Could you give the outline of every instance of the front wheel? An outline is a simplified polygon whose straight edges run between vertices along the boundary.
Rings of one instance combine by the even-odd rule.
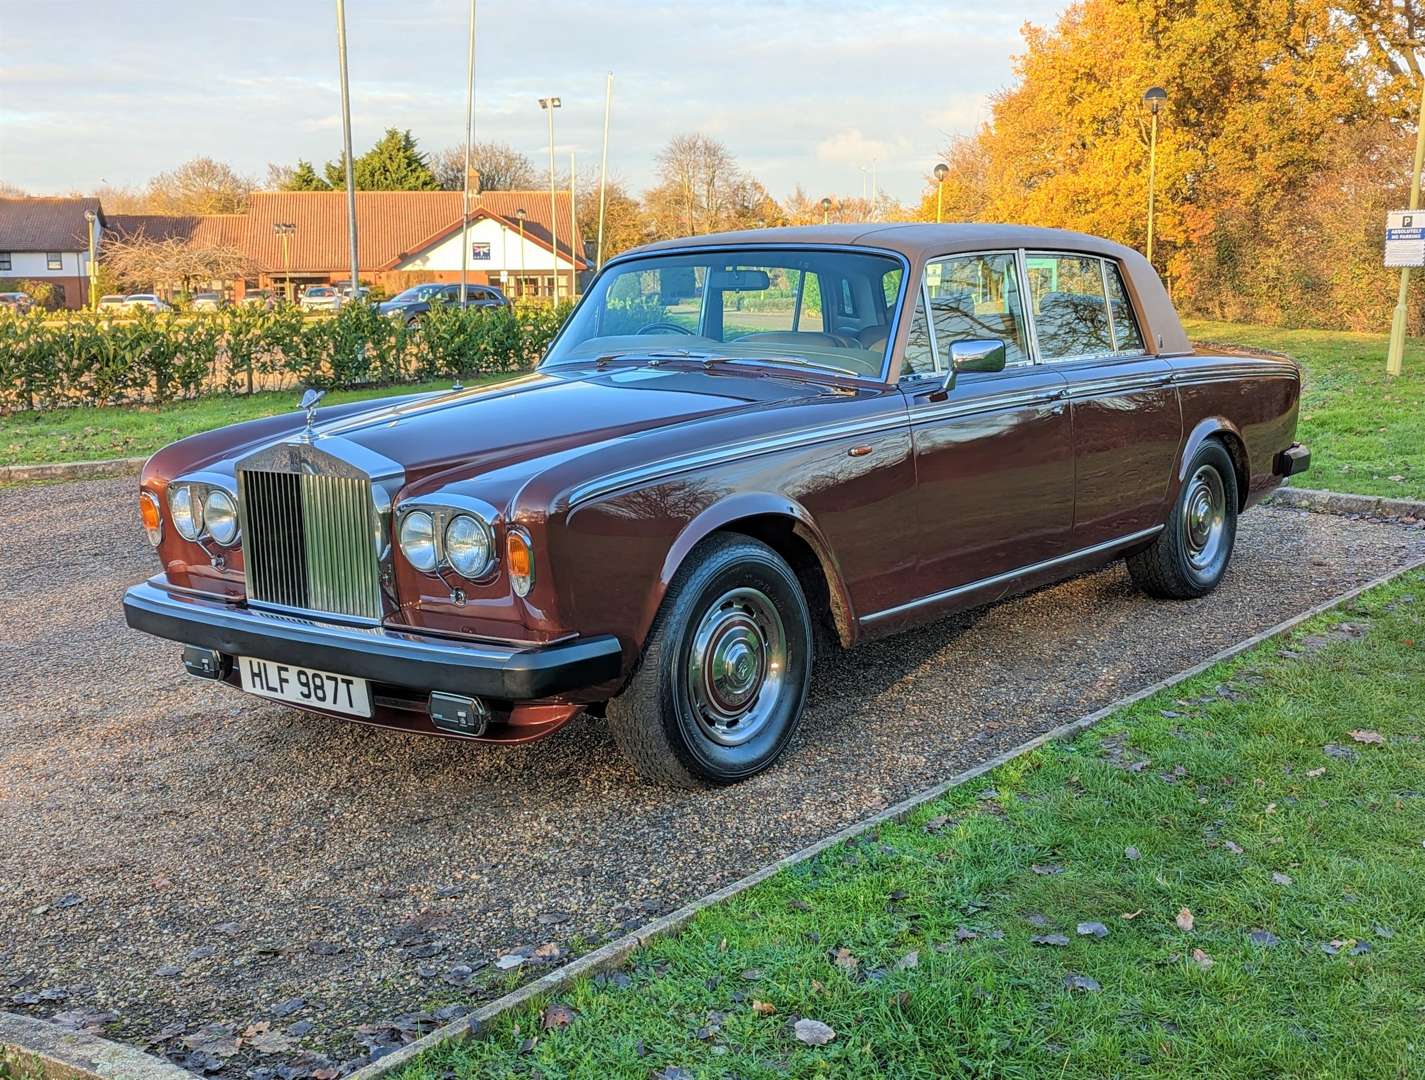
[[[745,779],[770,766],[783,751],[801,717],[810,677],[812,654],[812,619],[798,579],[787,563],[766,545],[744,536],[722,535],[707,541],[693,552],[670,586],[649,635],[642,662],[622,694],[608,703],[609,726],[616,741],[644,778],[679,787],[725,785]]]
[[[1150,595],[1163,598],[1184,599],[1200,597],[1212,591],[1223,576],[1235,542],[1239,502],[1236,471],[1227,450],[1218,440],[1208,440],[1197,451],[1187,466],[1186,479],[1164,529],[1148,548],[1127,558],[1128,568],[1136,584]]]

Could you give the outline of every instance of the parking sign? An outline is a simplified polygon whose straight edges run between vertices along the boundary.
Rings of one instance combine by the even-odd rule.
[[[1394,211],[1387,214],[1385,245],[1385,267],[1416,267],[1425,266],[1425,211]]]

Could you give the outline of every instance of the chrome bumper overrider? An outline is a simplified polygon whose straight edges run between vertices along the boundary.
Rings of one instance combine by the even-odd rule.
[[[622,671],[620,642],[611,635],[574,639],[545,646],[524,646],[454,640],[402,632],[381,627],[358,627],[254,609],[245,606],[168,590],[156,578],[127,590],[123,605],[128,626],[171,641],[210,648],[230,656],[248,656],[364,678],[380,683],[511,701],[527,701],[616,681]]]

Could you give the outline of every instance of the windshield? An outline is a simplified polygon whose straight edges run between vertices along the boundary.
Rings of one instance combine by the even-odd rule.
[[[712,250],[648,256],[613,265],[596,281],[551,348],[542,366],[556,366],[607,357],[656,355],[800,363],[881,379],[904,274],[900,261],[886,255],[817,248],[790,251],[743,248],[732,252]]]
[[[434,284],[412,286],[393,297],[393,302],[416,302],[425,301],[442,291],[443,286]]]

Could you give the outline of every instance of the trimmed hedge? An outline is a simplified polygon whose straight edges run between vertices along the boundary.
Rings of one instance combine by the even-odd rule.
[[[410,327],[366,304],[349,304],[330,317],[310,318],[291,306],[270,310],[241,306],[202,316],[147,312],[118,319],[92,313],[0,315],[0,408],[8,411],[145,402],[302,385],[339,388],[525,370],[535,364],[572,308],[529,302],[510,310],[436,308]]]

